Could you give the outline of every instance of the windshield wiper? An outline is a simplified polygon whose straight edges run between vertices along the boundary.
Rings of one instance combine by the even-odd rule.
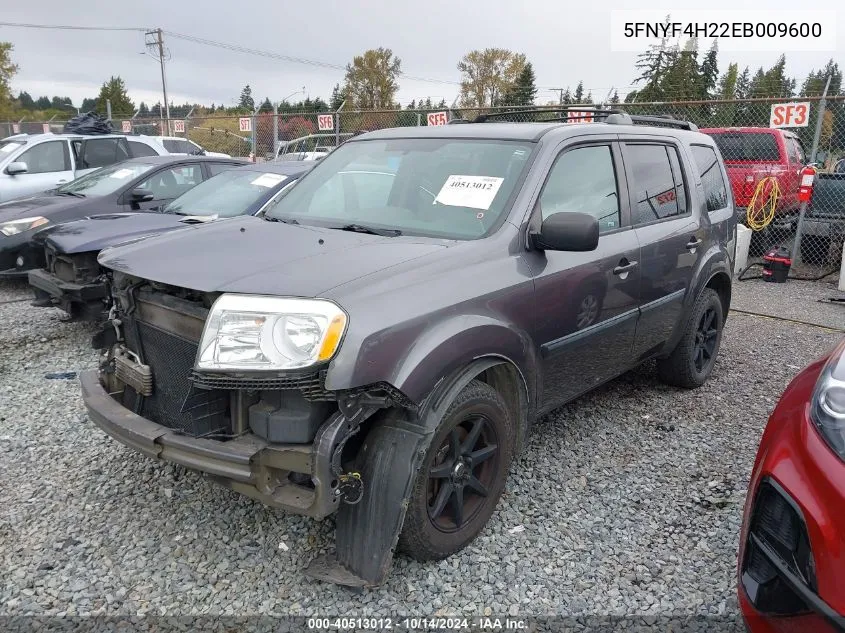
[[[382,229],[353,223],[341,226],[328,227],[332,229],[363,233],[389,237],[394,237],[402,235],[402,231],[395,229]]]
[[[263,219],[267,221],[276,222],[280,222],[288,224],[296,225],[300,224],[296,219],[292,218],[280,218],[268,216],[265,215]]]
[[[83,194],[77,192],[56,190],[56,195],[72,196],[73,197],[84,198],[87,197]]]

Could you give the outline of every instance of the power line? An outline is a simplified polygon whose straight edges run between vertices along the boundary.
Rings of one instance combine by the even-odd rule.
[[[43,29],[68,30],[95,31],[119,31],[144,32],[150,29],[141,27],[106,27],[86,26],[64,25],[51,25],[27,23],[4,22],[0,22],[0,26],[28,28]]]

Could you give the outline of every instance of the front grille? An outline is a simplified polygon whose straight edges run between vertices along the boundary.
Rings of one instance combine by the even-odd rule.
[[[294,376],[262,378],[252,377],[235,377],[196,372],[192,372],[190,379],[196,387],[211,389],[239,389],[260,391],[265,390],[299,390],[306,399],[312,401],[336,401],[336,394],[325,389],[325,370],[304,375]]]
[[[197,349],[197,344],[161,330],[148,324],[132,319],[124,319],[124,329],[126,342],[133,351],[140,351],[143,362],[151,367],[154,383],[152,395],[143,399],[141,413],[144,417],[169,428],[194,436],[202,436],[218,433],[228,433],[228,422],[226,415],[228,400],[226,392],[211,391],[195,389],[189,380]],[[136,337],[135,326],[140,340]]]

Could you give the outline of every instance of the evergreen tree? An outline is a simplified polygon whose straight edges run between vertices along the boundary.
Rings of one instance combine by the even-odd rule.
[[[148,117],[150,113],[149,109],[145,102],[141,102],[138,107],[138,115],[142,117]]]
[[[703,100],[711,99],[715,96],[714,91],[716,87],[718,79],[718,66],[717,62],[718,48],[717,40],[714,41],[701,64],[699,71],[700,79],[700,89],[699,98]]]
[[[24,91],[19,93],[17,100],[19,103],[21,108],[28,110],[33,110],[35,107],[35,101],[29,93]]]
[[[107,113],[107,100],[111,105],[111,110],[114,116],[132,115],[135,111],[134,103],[129,98],[125,84],[120,76],[112,76],[108,81],[103,83],[99,94],[97,100],[96,110],[102,114]]]
[[[750,70],[748,66],[746,66],[741,74],[737,77],[735,94],[735,98],[740,100],[750,98],[751,86]]]
[[[437,108],[440,109],[446,109],[447,107],[447,105],[445,99],[441,98],[441,101],[438,103]]]
[[[39,110],[45,110],[51,108],[51,102],[48,96],[40,96],[35,102],[35,108]]]
[[[255,104],[251,88],[248,83],[242,90],[239,98],[238,107],[252,112],[255,110]]]
[[[614,91],[611,97],[610,98],[609,103],[615,105],[620,103],[620,98],[618,94],[618,90],[614,89]]]
[[[666,57],[668,63],[660,82],[659,89],[661,101],[697,99],[701,93],[701,78],[698,60],[697,39],[691,38],[682,50],[674,46]]]
[[[406,109],[411,110],[415,110],[416,108],[416,101],[412,99],[412,101],[407,105]]]
[[[568,105],[574,103],[573,96],[568,86],[562,93],[561,98],[560,96],[561,105]]]
[[[634,84],[645,83],[631,98],[630,92],[626,99],[627,103],[629,98],[641,101],[661,101],[663,97],[661,86],[666,69],[672,65],[673,48],[668,45],[667,39],[663,38],[659,44],[652,45],[644,52],[638,55],[635,67],[642,73],[634,80]],[[669,24],[671,18],[667,15],[665,23]]]
[[[259,108],[259,113],[273,113],[273,105],[268,96],[262,103]]]
[[[535,76],[532,64],[528,61],[524,66],[513,85],[508,88],[504,94],[503,99],[503,105],[527,106],[533,105],[537,90],[535,83]]]
[[[735,63],[730,63],[727,70],[720,78],[716,88],[716,97],[720,100],[730,101],[735,99],[737,95],[737,87],[739,75],[738,70],[738,65]],[[714,111],[714,120],[713,124],[717,126],[731,126],[735,124],[737,107],[737,103],[720,104]]]
[[[579,81],[576,87],[575,91],[572,97],[574,104],[579,104],[583,103],[584,93],[583,81]]]
[[[330,98],[329,107],[330,111],[337,111],[340,107],[345,99],[344,94],[339,84],[335,84]]]

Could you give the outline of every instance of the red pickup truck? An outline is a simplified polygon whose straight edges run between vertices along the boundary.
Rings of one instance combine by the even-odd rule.
[[[801,171],[806,163],[806,154],[799,138],[790,130],[758,127],[733,127],[729,128],[704,128],[700,131],[713,137],[722,154],[733,192],[735,204],[743,217],[760,180],[768,176],[774,176],[778,181],[781,195],[776,208],[777,215],[782,217],[797,212],[799,207],[798,192]]]

